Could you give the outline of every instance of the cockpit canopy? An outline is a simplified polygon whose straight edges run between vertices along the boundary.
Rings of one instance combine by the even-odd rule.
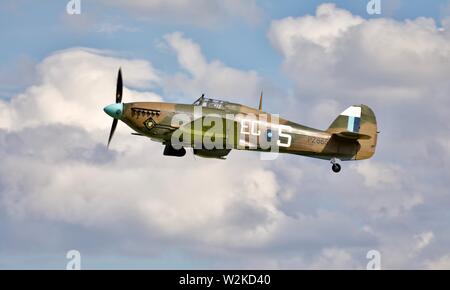
[[[193,104],[193,105],[205,107],[210,108],[220,109],[224,109],[226,104],[230,104],[229,103],[221,100],[218,100],[209,98],[205,98],[203,94],[201,97],[196,100]]]

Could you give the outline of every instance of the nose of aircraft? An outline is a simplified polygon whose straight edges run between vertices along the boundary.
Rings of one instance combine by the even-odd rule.
[[[121,117],[123,112],[123,104],[121,103],[115,103],[109,105],[104,108],[105,113],[112,117],[112,118],[116,118],[116,119]]]

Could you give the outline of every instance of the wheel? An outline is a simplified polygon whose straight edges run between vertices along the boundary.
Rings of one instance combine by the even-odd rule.
[[[332,165],[332,168],[333,172],[337,173],[340,172],[341,168],[340,164],[336,163]]]

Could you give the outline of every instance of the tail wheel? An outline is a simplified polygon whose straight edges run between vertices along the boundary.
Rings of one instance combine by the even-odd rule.
[[[341,171],[341,167],[340,164],[336,163],[335,162],[332,166],[332,168],[333,172],[337,173]]]

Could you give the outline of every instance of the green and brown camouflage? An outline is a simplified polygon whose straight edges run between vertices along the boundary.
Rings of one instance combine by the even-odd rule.
[[[333,169],[336,173],[341,169],[336,160],[359,160],[371,158],[375,151],[377,139],[377,125],[375,116],[372,110],[366,105],[353,105],[346,109],[335,119],[327,130],[320,130],[304,126],[265,112],[261,111],[261,101],[258,109],[235,103],[202,97],[192,104],[180,104],[160,102],[149,102],[117,103],[104,108],[106,112],[116,120],[120,120],[136,131],[135,135],[142,135],[165,145],[164,155],[182,156],[186,153],[184,147],[192,147],[195,154],[203,157],[224,159],[231,149],[244,150],[287,153],[329,160],[333,162]],[[114,122],[110,137],[111,138],[115,128]]]

